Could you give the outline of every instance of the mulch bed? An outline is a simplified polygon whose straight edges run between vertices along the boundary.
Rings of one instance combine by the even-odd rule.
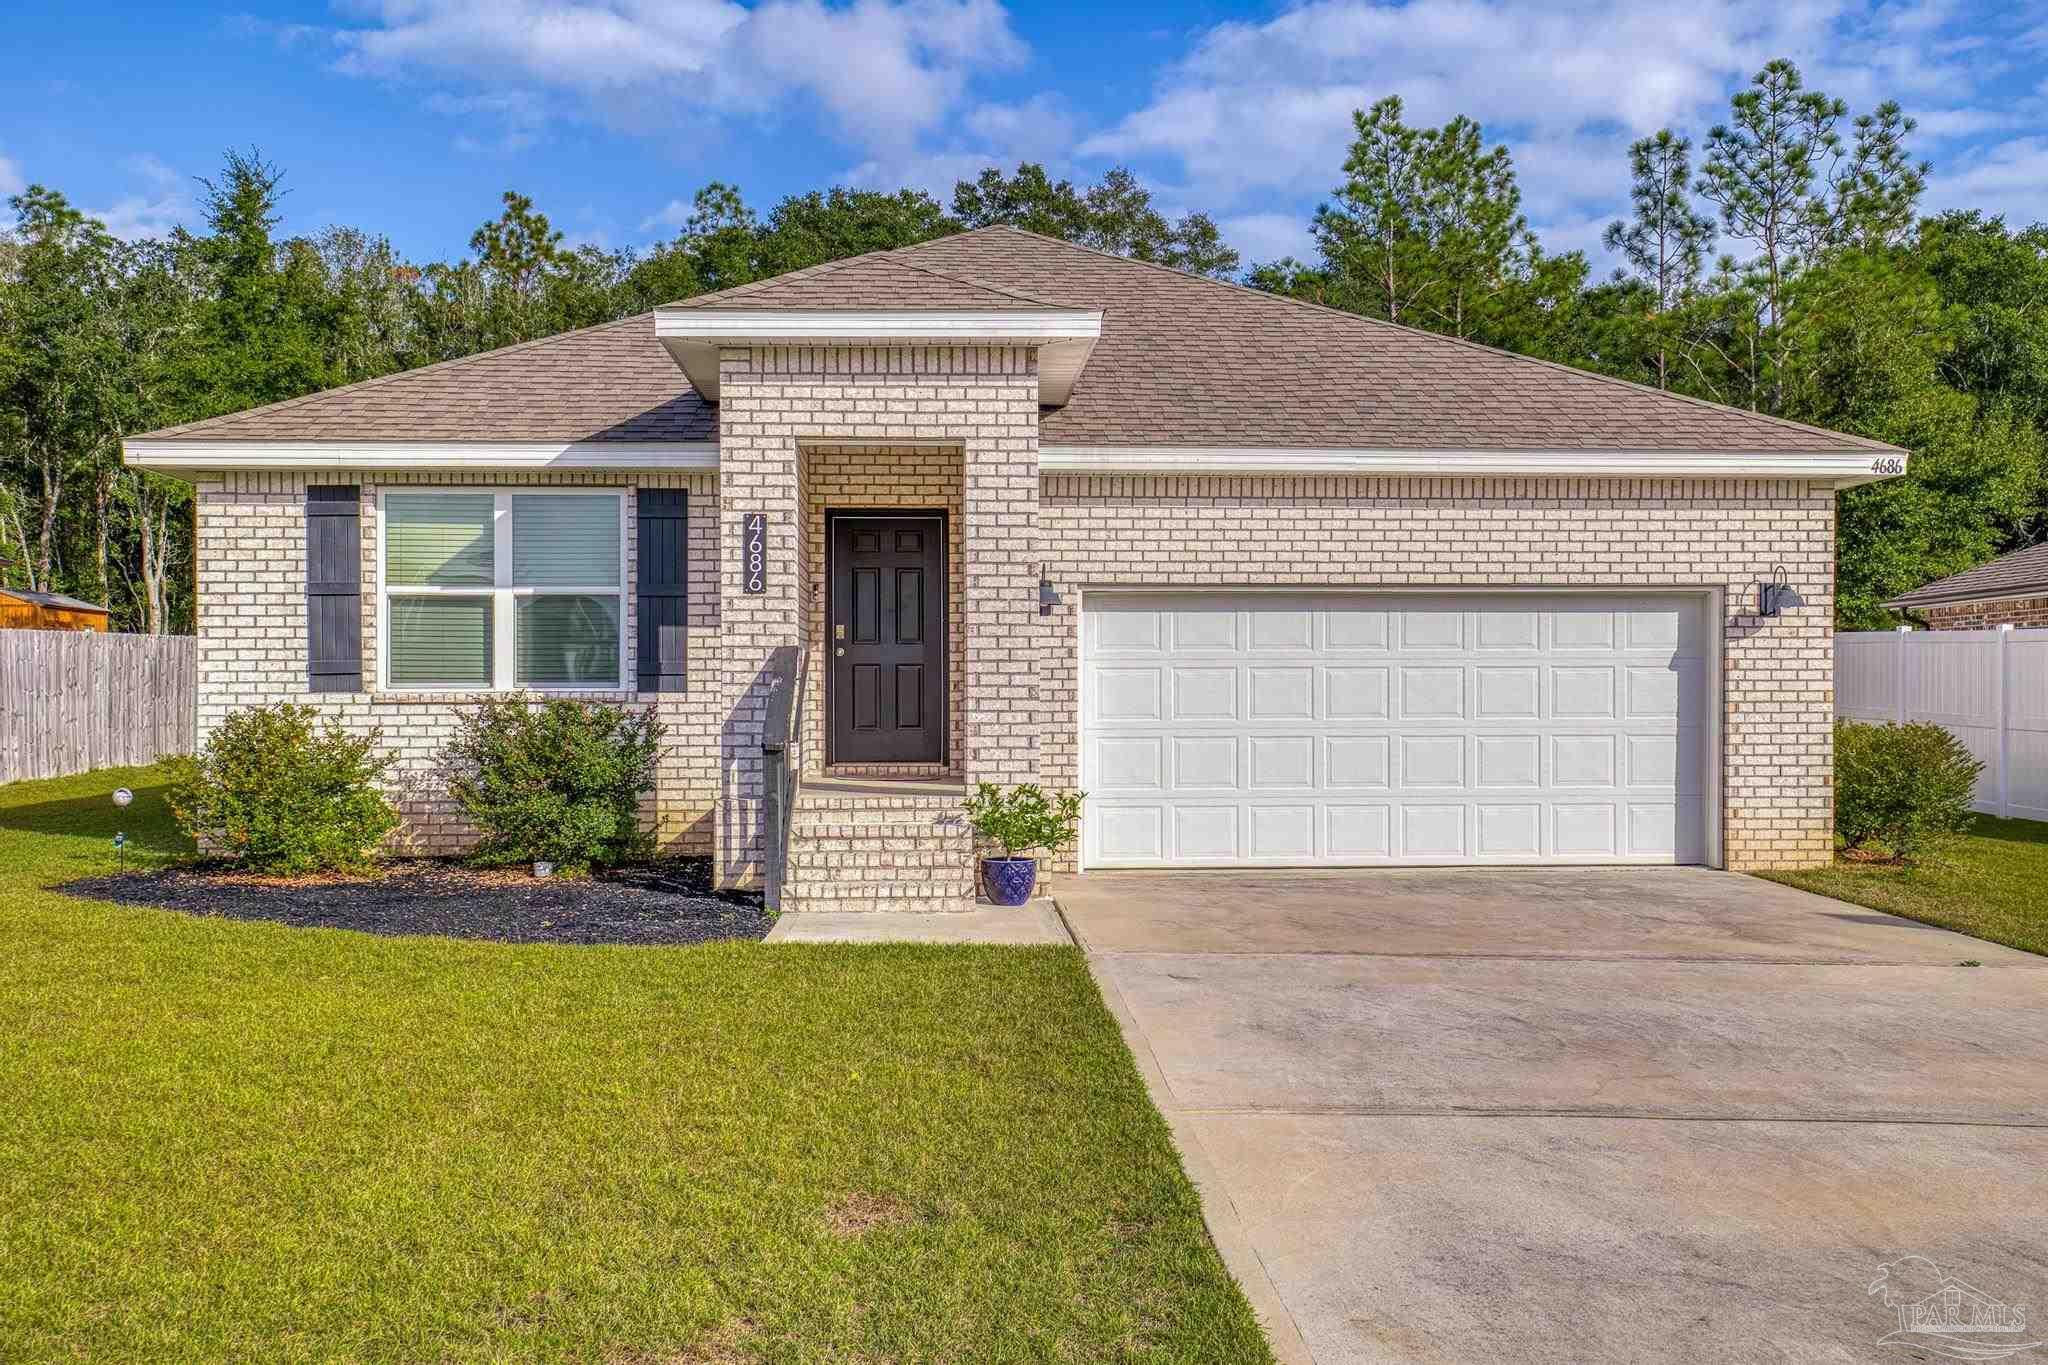
[[[387,935],[429,935],[519,943],[670,945],[763,938],[772,924],[757,893],[712,890],[709,858],[680,858],[588,877],[536,879],[523,869],[477,869],[433,859],[395,860],[369,876],[258,877],[217,864],[192,864],[78,880],[55,888],[74,895],[232,919],[275,922],[296,927],[342,928]]]

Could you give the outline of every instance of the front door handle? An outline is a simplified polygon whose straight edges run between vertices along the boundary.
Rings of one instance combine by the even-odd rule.
[[[844,657],[846,653],[846,649],[843,647],[839,647],[835,649],[835,657]]]

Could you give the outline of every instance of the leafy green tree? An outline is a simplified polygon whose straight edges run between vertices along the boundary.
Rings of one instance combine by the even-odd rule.
[[[20,568],[28,588],[46,590],[56,587],[64,571],[59,532],[69,492],[85,491],[99,511],[98,557],[82,586],[103,604],[109,597],[105,545],[106,488],[118,467],[119,413],[115,402],[125,362],[112,296],[119,274],[120,246],[100,222],[76,210],[61,193],[34,184],[9,200],[16,213],[15,243],[0,314],[0,407],[10,418],[0,429],[14,495],[3,505],[9,537],[21,549]]]
[[[1012,176],[989,166],[973,181],[957,181],[952,198],[952,214],[967,229],[1006,225],[1121,255],[1217,278],[1234,277],[1240,266],[1239,254],[1222,241],[1220,231],[1206,213],[1192,212],[1171,223],[1153,204],[1151,194],[1126,167],[1111,168],[1097,184],[1080,190],[1069,180],[1052,181],[1040,163],[1020,163]]]
[[[1315,215],[1313,230],[1322,262],[1316,269],[1288,260],[1254,270],[1254,284],[1382,319],[1558,358],[1580,350],[1569,334],[1569,311],[1585,279],[1584,259],[1576,253],[1546,255],[1528,228],[1511,157],[1503,144],[1486,147],[1480,125],[1460,116],[1435,129],[1405,124],[1401,98],[1392,95],[1353,115],[1356,135],[1344,164],[1345,180]]]
[[[1691,200],[1691,143],[1666,129],[1630,145],[1632,219],[1611,222],[1602,237],[1607,248],[1620,254],[1627,265],[1621,275],[1643,285],[1638,295],[1647,305],[1645,323],[1654,336],[1651,353],[1657,387],[1670,387],[1670,353],[1677,340],[1671,325],[1676,310],[1697,291],[1714,230],[1712,221],[1694,210]]]
[[[283,172],[253,149],[248,152],[229,151],[219,180],[202,179],[207,236],[193,237],[181,230],[175,239],[192,254],[203,299],[184,401],[188,416],[207,416],[298,396],[333,384],[339,378],[323,344],[333,326],[333,306],[317,256],[301,249],[284,250],[274,238],[283,190]]]
[[[1913,453],[1908,475],[1846,490],[1838,501],[1837,623],[1847,629],[1883,628],[1893,620],[1879,605],[1885,599],[1989,559],[2039,499],[2043,445],[2040,431],[2004,401],[1985,402],[1942,381],[1942,368],[1965,321],[1918,262],[1904,252],[1878,249],[1838,253],[1794,282],[1792,302],[1808,321],[1796,336],[1788,416],[1903,446]]]

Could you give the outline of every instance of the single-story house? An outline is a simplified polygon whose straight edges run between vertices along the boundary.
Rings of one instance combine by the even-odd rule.
[[[1908,613],[1935,630],[1983,630],[2005,625],[2026,628],[2048,628],[2048,541],[2009,553],[1973,569],[1947,577],[1883,603],[1887,608]]]
[[[128,460],[196,485],[200,730],[248,703],[297,699],[382,730],[403,758],[409,838],[428,848],[458,848],[466,833],[437,790],[439,752],[457,708],[482,693],[516,687],[655,707],[669,728],[651,819],[666,846],[710,854],[733,885],[782,873],[765,741],[795,693],[787,760],[798,774],[784,903],[946,907],[972,895],[971,851],[956,822],[962,783],[1034,783],[1089,793],[1076,860],[1087,868],[1678,862],[1749,868],[1819,863],[1830,858],[1834,491],[1904,470],[1904,451],[998,227],[822,265],[587,329],[129,439]],[[1763,582],[1789,583],[1800,602],[1760,615]]]

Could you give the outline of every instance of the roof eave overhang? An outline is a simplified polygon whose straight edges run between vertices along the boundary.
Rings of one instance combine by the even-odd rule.
[[[133,438],[123,443],[124,462],[133,467],[173,474],[213,471],[268,470],[472,470],[502,472],[565,470],[709,471],[717,469],[718,453],[714,442],[573,441],[569,442],[267,441],[197,440]]]
[[[765,345],[1023,345],[1038,351],[1040,406],[1061,407],[1067,403],[1101,333],[1103,314],[1099,311],[1039,309],[1003,310],[726,310],[679,308],[655,311],[655,334],[702,397],[715,402],[720,397],[719,354],[722,347]]]
[[[1889,610],[1910,611],[1922,608],[1994,603],[2048,597],[2048,582],[2033,586],[2004,586],[1929,597],[1922,597],[1915,595],[1884,601],[1880,605]]]
[[[1562,477],[1720,477],[1793,478],[1845,487],[1903,474],[1907,455],[1866,449],[1835,452],[1602,450],[1231,447],[1125,447],[1046,445],[1041,448],[1041,471],[1069,473],[1238,474],[1321,474]]]

